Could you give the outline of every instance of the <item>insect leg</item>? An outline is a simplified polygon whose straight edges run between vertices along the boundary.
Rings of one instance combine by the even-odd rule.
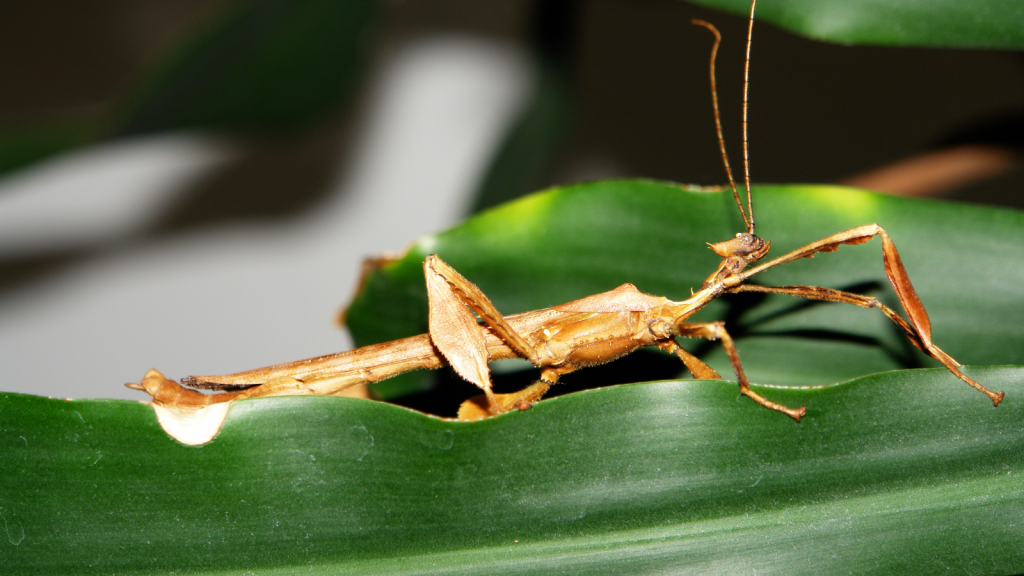
[[[469,310],[475,312],[490,329],[520,355],[537,365],[540,358],[535,348],[512,328],[483,292],[436,255],[430,255],[423,261],[429,301],[429,332],[433,343],[459,375],[483,389],[488,400],[489,410],[493,416],[503,411],[496,396],[492,393],[487,363],[488,355],[482,329]]]
[[[657,346],[663,350],[677,356],[696,379],[712,379],[721,380],[722,378],[716,371],[695,356],[692,355],[673,340],[668,340],[657,343]]]
[[[542,371],[541,379],[524,389],[510,394],[494,394],[500,413],[510,411],[514,409],[525,410],[541,399],[551,386],[556,383],[561,375],[573,371],[563,366],[558,368],[546,368]],[[462,421],[472,421],[482,419],[495,414],[488,409],[486,395],[478,395],[463,402],[458,411],[458,419]]]
[[[958,368],[962,365],[939,348],[928,339],[923,340],[917,330],[896,312],[874,298],[823,287],[811,286],[790,286],[774,287],[754,285],[739,285],[729,290],[729,292],[754,292],[783,294],[813,300],[843,303],[879,310],[899,326],[915,346],[930,356],[943,363],[953,374],[973,387],[989,396],[996,406],[1003,398],[1005,393],[992,391],[962,373]]]
[[[836,250],[843,244],[857,244],[866,242],[876,235],[882,239],[885,271],[909,319],[909,323],[916,337],[911,339],[925,352],[940,362],[956,376],[973,387],[985,393],[997,406],[1005,394],[991,391],[968,377],[959,370],[960,364],[932,343],[930,319],[911,282],[894,244],[884,229],[876,224],[871,224],[844,231],[814,242],[768,262],[747,270],[728,279],[728,289],[732,289],[748,278],[771,267],[802,258],[811,257],[818,252],[828,252]]]
[[[444,279],[450,286],[455,295],[467,306],[480,317],[483,322],[523,357],[532,361],[536,355],[536,349],[513,329],[505,320],[503,316],[483,292],[435,254],[428,256],[424,263],[424,267],[432,273]]]
[[[793,409],[766,399],[750,389],[748,381],[741,364],[733,340],[726,330],[722,321],[702,323],[682,323],[674,325],[674,330],[679,336],[701,338],[720,341],[728,356],[738,379],[740,393],[750,398],[759,404],[787,415],[798,421],[805,415],[806,409],[802,406],[798,409]]]

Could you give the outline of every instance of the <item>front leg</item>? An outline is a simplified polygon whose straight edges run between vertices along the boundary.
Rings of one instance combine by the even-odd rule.
[[[962,365],[932,343],[930,319],[907,274],[894,243],[882,227],[876,224],[872,224],[851,229],[822,239],[737,275],[726,282],[728,291],[756,290],[752,288],[739,288],[740,283],[752,276],[771,267],[802,258],[811,257],[818,252],[829,252],[837,250],[841,244],[858,244],[866,242],[876,235],[882,239],[884,265],[887,276],[908,316],[910,326],[895,314],[885,313],[906,331],[915,345],[930,356],[940,362],[951,372],[966,383],[987,395],[996,407],[1002,401],[1004,393],[991,391],[967,376],[959,369]],[[839,301],[865,307],[864,297],[813,287],[787,287],[776,291],[806,298]]]

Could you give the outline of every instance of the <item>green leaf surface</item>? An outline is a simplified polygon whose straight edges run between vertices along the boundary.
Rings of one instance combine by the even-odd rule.
[[[735,384],[718,381],[671,381],[610,387],[554,398],[528,410],[474,423],[444,421],[389,404],[346,398],[316,397],[266,399],[236,403],[217,439],[201,447],[184,447],[162,433],[149,406],[125,401],[51,399],[0,393],[0,562],[6,574],[645,574],[1017,573],[1024,570],[1024,441],[1024,368],[970,368],[972,375],[1008,393],[999,409],[941,369],[890,372],[823,389],[761,390],[779,401],[808,405],[808,415],[800,425],[738,396]]]
[[[359,346],[427,332],[427,304],[421,265],[426,255],[436,253],[484,291],[505,315],[556,305],[632,282],[642,291],[682,301],[712,273],[720,260],[704,244],[728,239],[743,228],[731,193],[686,190],[675,184],[635,180],[596,182],[540,193],[489,211],[451,230],[419,240],[403,258],[371,273],[348,311],[347,323]],[[1024,324],[1018,320],[1024,305],[1024,254],[1012,247],[1024,245],[1024,212],[952,203],[895,198],[834,186],[757,186],[753,193],[758,235],[772,242],[771,258],[831,234],[863,224],[878,223],[888,231],[931,318],[935,343],[960,361],[971,365],[1024,364]],[[876,311],[836,304],[814,303],[782,296],[738,295],[717,300],[693,318],[697,321],[724,319],[735,337],[747,374],[756,382],[784,385],[822,385],[891,369],[938,365],[915,350],[890,321]],[[885,276],[879,240],[777,267],[753,278],[753,282],[768,285],[819,285],[872,295],[900,311],[899,302]],[[687,347],[703,354],[721,374],[733,374],[724,353],[712,343],[694,342]],[[380,391],[390,398],[425,384],[408,379],[383,382]],[[675,374],[642,374],[621,377],[620,382],[675,376]]]
[[[1024,3],[1012,0],[763,0],[757,4],[756,19],[774,24],[801,35],[820,40],[850,44],[1008,49],[1017,50],[1024,49]],[[750,14],[750,0],[689,0],[695,4],[718,8],[741,15]]]

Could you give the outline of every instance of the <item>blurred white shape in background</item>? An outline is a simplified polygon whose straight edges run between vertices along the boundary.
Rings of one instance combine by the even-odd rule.
[[[116,241],[143,229],[156,220],[161,210],[183,189],[232,156],[230,148],[223,140],[197,134],[174,134],[153,138],[123,140],[70,153],[14,175],[0,182],[0,257],[22,257],[35,255],[58,249],[83,249]]]
[[[452,226],[461,216],[500,139],[525,104],[535,80],[526,51],[493,41],[447,37],[416,41],[394,52],[374,75],[351,156],[338,162],[344,169],[327,200],[304,215],[279,225],[247,224],[192,232],[91,258],[0,295],[0,390],[53,396],[143,399],[144,395],[121,387],[154,366],[171,377],[236,371],[343,350],[351,345],[347,336],[332,325],[333,318],[351,294],[364,256],[402,249],[418,236]],[[0,255],[28,254],[54,248],[103,244],[152,222],[178,191],[233,155],[230,143],[196,134],[177,134],[113,143],[52,160],[0,182]]]

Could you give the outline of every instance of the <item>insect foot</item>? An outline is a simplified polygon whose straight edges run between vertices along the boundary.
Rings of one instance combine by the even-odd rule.
[[[528,409],[544,395],[552,384],[541,379],[528,387],[517,392],[505,394],[495,394],[500,413],[516,410],[522,411]],[[464,401],[459,408],[457,416],[459,421],[473,421],[482,419],[495,415],[490,412],[486,395],[481,394]]]

